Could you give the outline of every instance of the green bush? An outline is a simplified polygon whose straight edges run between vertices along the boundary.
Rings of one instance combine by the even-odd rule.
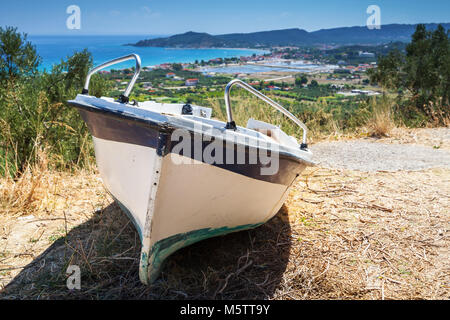
[[[433,31],[427,31],[425,25],[419,24],[412,36],[412,41],[406,47],[406,53],[396,50],[392,51],[378,59],[378,69],[372,69],[369,73],[371,81],[401,94],[408,93],[410,97],[406,104],[402,103],[404,110],[399,110],[403,115],[406,123],[410,123],[415,125],[430,122],[437,124],[445,124],[450,115],[450,42],[449,33],[440,25]]]
[[[76,165],[82,166],[90,163],[92,155],[92,148],[87,128],[76,110],[68,106],[66,101],[74,98],[81,90],[88,71],[92,64],[91,54],[85,50],[77,53],[58,64],[54,66],[50,72],[37,72],[40,59],[31,45],[26,39],[26,35],[18,34],[15,28],[0,29],[0,46],[2,53],[0,61],[0,175],[8,174],[14,177],[23,172],[26,166],[35,164],[39,159],[39,154],[44,152],[50,160],[49,165],[59,169],[67,168]],[[109,84],[98,76],[92,78],[91,94],[102,95],[109,89]]]

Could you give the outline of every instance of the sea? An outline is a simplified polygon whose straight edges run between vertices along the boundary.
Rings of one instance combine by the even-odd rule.
[[[253,49],[229,49],[225,48],[189,49],[149,47],[141,47],[127,46],[126,44],[138,42],[140,40],[154,38],[158,36],[127,35],[77,36],[35,35],[29,35],[28,40],[36,47],[37,53],[42,57],[42,62],[39,68],[42,72],[44,70],[51,71],[52,65],[60,63],[64,59],[76,52],[86,48],[92,53],[94,65],[97,65],[112,59],[132,53],[138,54],[141,58],[143,67],[148,66],[153,66],[165,63],[185,63],[204,60],[205,61],[216,58],[229,58],[234,57],[249,56],[253,54],[262,54],[268,51]],[[117,69],[132,67],[135,63],[131,60],[120,64],[109,67],[109,69]]]

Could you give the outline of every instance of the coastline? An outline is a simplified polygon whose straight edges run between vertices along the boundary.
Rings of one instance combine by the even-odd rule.
[[[140,48],[161,48],[169,50],[242,50],[261,51],[267,53],[268,53],[272,52],[268,48],[264,49],[251,48],[241,47],[235,47],[237,48],[231,47],[166,47],[146,46],[125,45],[123,46],[128,46]]]
[[[42,61],[39,67],[39,72],[44,70],[50,71],[54,65],[61,63],[62,59],[66,59],[74,54],[86,48],[92,54],[94,66],[109,60],[132,53],[135,53],[141,56],[143,66],[152,66],[167,63],[192,63],[196,60],[200,61],[202,60],[206,61],[217,58],[228,58],[245,56],[248,57],[254,54],[260,55],[269,51],[260,49],[242,48],[176,48],[150,47],[125,46],[122,44],[138,41],[142,36],[98,36],[76,36],[72,37],[56,36],[34,36],[30,37],[33,46],[35,46],[38,54],[42,57]],[[125,69],[132,64],[126,62],[113,67],[104,70],[119,69]]]

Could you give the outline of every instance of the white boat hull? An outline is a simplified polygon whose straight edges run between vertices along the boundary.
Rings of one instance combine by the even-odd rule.
[[[274,216],[283,204],[289,187],[285,185],[272,183],[255,179],[191,159],[172,159],[184,157],[176,154],[168,154],[159,159],[155,149],[132,144],[112,141],[93,137],[97,164],[102,179],[107,189],[128,213],[133,221],[142,239],[150,249],[144,249],[140,275],[142,281],[146,283],[152,282],[157,276],[163,261],[161,254],[166,257],[179,248],[209,237],[259,226]],[[164,253],[156,251],[167,238],[173,240]],[[176,164],[184,161],[187,164]],[[153,249],[154,255],[149,254]],[[146,258],[151,260],[148,264]]]
[[[164,260],[172,253],[178,249],[204,239],[237,231],[254,228],[266,222],[276,214],[284,202],[290,187],[296,178],[310,162],[301,158],[307,152],[286,153],[280,157],[280,169],[273,175],[261,175],[260,170],[264,165],[259,162],[252,164],[212,164],[174,152],[170,137],[174,129],[169,122],[156,123],[133,119],[122,110],[116,112],[99,108],[87,103],[83,100],[70,102],[79,109],[93,136],[97,164],[104,184],[107,189],[133,221],[141,239],[142,247],[139,275],[142,282],[150,284],[157,278]],[[178,118],[173,120],[176,125],[183,126]],[[250,157],[251,149],[247,148],[246,156]],[[251,131],[257,137],[262,137],[259,133]],[[191,132],[193,140],[196,133]],[[159,120],[158,115],[153,116]],[[232,150],[237,150],[235,145]]]

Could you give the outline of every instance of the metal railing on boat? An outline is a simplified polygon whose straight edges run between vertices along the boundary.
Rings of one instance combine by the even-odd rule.
[[[119,98],[119,102],[123,103],[127,103],[129,100],[129,96],[134,85],[140,73],[141,69],[141,60],[138,54],[131,54],[125,56],[114,59],[104,63],[90,70],[88,73],[82,93],[83,94],[89,94],[89,85],[91,76],[100,70],[115,64],[134,59],[136,60],[135,72],[131,80],[127,86],[123,94]]]
[[[255,89],[250,85],[238,79],[234,79],[228,83],[225,89],[225,100],[227,116],[227,123],[226,128],[236,130],[236,125],[233,120],[231,107],[230,96],[231,88],[236,85],[248,91],[267,103],[269,104],[282,113],[298,125],[303,131],[301,149],[307,149],[307,132],[308,130],[305,124],[297,118],[291,113],[279,104]]]

